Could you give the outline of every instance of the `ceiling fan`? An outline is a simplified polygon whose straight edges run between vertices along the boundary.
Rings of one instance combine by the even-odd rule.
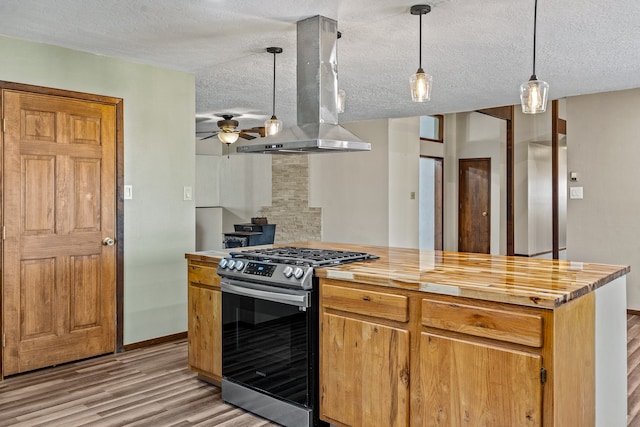
[[[251,140],[256,138],[256,136],[250,134],[256,134],[263,137],[265,136],[265,127],[255,127],[247,129],[238,129],[239,122],[233,119],[234,116],[230,114],[222,114],[223,120],[217,121],[218,130],[202,131],[195,132],[198,134],[211,134],[200,139],[205,140],[213,137],[218,136],[220,140],[228,145],[236,141],[237,137],[226,138],[224,134],[235,134],[244,139]]]

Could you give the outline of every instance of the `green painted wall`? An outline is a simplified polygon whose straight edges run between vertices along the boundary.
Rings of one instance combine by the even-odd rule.
[[[195,206],[193,201],[183,201],[183,186],[195,187],[195,141],[194,137],[195,95],[195,82],[193,74],[165,69],[48,45],[0,37],[0,80],[116,97],[124,99],[124,170],[125,184],[133,185],[133,200],[125,200],[124,225],[124,343],[128,344],[185,331],[187,327],[186,263],[184,253],[195,249]]]

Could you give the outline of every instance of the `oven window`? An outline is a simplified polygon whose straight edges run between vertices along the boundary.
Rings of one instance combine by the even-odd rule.
[[[223,292],[223,376],[227,379],[273,396],[306,406],[310,406],[309,388],[310,374],[309,346],[310,308],[303,312],[299,307]]]

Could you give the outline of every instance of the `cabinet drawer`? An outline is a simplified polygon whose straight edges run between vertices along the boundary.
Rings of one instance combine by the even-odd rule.
[[[188,266],[188,279],[190,283],[194,283],[213,286],[220,287],[220,279],[216,272],[217,266],[191,264],[191,262]]]
[[[325,307],[375,317],[404,322],[408,322],[408,298],[405,296],[344,287],[331,285],[323,285],[322,290],[322,305]]]
[[[482,337],[535,347],[543,347],[543,320],[541,314],[521,313],[492,308],[468,305],[464,304],[427,299],[422,299],[422,322],[424,326],[463,333],[475,336]]]

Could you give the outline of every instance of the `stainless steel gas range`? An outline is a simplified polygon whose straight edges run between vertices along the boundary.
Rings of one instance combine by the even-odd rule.
[[[318,419],[318,373],[319,331],[317,281],[314,277],[314,268],[377,259],[377,256],[366,253],[295,247],[278,247],[237,252],[220,261],[217,272],[221,277],[223,338],[222,361],[222,397],[224,401],[240,407],[288,427],[328,425]]]

